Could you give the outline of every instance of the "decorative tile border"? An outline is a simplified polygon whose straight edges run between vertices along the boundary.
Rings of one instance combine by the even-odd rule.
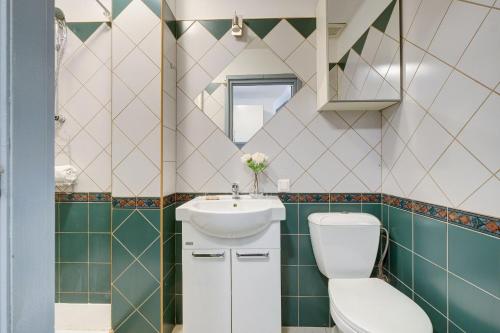
[[[107,192],[77,192],[73,193],[55,192],[55,201],[58,202],[111,202],[112,200],[111,193]]]
[[[413,212],[422,215],[436,219],[444,221],[448,220],[447,219],[448,211],[446,207],[431,204],[417,201],[413,201]]]
[[[450,223],[457,224],[470,228],[495,235],[500,237],[500,218],[495,218],[477,214],[471,213],[450,208],[448,211],[448,220]]]
[[[159,197],[128,197],[126,198],[114,197],[112,201],[113,208],[120,209],[159,209],[161,206],[161,201]]]
[[[298,197],[298,202],[301,203],[329,203],[330,201],[330,194],[326,193],[305,193],[303,194],[299,194]]]

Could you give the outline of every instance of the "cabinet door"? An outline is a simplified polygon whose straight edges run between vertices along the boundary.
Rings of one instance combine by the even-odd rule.
[[[205,333],[209,332],[226,333],[231,333],[231,285],[230,250],[183,250],[183,333]]]
[[[281,333],[281,297],[280,262],[280,249],[262,249],[252,250],[246,249],[244,250],[232,250],[232,309],[233,311],[232,322],[233,333]]]

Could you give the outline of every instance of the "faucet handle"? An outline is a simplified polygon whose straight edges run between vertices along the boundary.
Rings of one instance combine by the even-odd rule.
[[[233,182],[232,185],[232,189],[239,189],[239,183],[237,182]]]

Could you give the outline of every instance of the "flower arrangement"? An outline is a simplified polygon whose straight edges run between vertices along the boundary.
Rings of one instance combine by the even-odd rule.
[[[241,157],[242,163],[246,165],[251,169],[254,174],[254,182],[252,188],[252,196],[260,196],[259,189],[259,180],[258,176],[268,167],[268,163],[269,159],[267,155],[263,153],[257,152],[253,154],[246,154]]]

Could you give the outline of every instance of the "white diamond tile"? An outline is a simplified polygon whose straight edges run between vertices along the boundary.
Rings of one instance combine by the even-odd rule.
[[[353,127],[356,132],[372,147],[375,147],[381,140],[381,114],[378,112],[374,112],[368,111],[360,118],[356,122]]]
[[[226,67],[233,60],[233,56],[221,43],[217,42],[214,46],[210,48],[204,56],[200,59],[199,64],[204,68],[206,72],[210,74],[212,78],[217,77]]]
[[[394,166],[392,173],[396,179],[404,193],[406,197],[409,195],[426,173],[426,170],[422,167],[418,161],[411,152],[406,148],[401,155],[399,159]]]
[[[164,127],[163,130],[163,161],[166,162],[176,162],[177,150],[176,143],[177,145],[176,132],[177,131]]]
[[[370,66],[365,60],[361,58],[358,63],[357,68],[352,79],[352,84],[358,89],[362,89],[371,67]]]
[[[195,150],[196,149],[181,133],[177,133],[176,138],[176,160],[178,164],[179,165],[183,163]]]
[[[479,110],[472,118],[465,128],[458,137],[458,140],[478,158],[493,172],[495,172],[500,169],[500,132],[498,128],[500,117],[500,96],[493,92],[488,99]]]
[[[389,127],[383,136],[382,143],[383,160],[390,169],[399,157],[402,152],[404,148],[404,143],[397,134],[392,127]]]
[[[287,21],[283,19],[276,26],[273,30],[268,33],[264,40],[271,48],[279,56],[283,59],[288,58],[293,51],[305,40],[295,28]]]
[[[292,184],[303,174],[304,170],[284,149],[270,164],[267,170],[266,169],[266,174],[275,182],[279,179],[289,179]]]
[[[68,70],[63,67],[62,66],[59,75],[59,84],[58,97],[60,105],[65,105],[75,94],[82,86],[82,85]]]
[[[403,46],[403,73],[404,71],[403,78],[403,84],[404,90],[408,88],[422,60],[424,56],[425,52],[424,51],[405,40]]]
[[[96,190],[96,186],[97,186],[91,178],[84,172],[80,172],[78,175],[77,184],[72,187],[75,189],[71,189],[71,186],[65,189],[63,187],[62,191],[69,191],[74,190],[84,192],[88,192],[94,190]]]
[[[55,143],[62,147],[66,146],[69,142],[82,128],[76,120],[69,114],[64,110],[60,111],[60,115],[64,116],[66,120],[62,126],[57,126],[55,130]]]
[[[72,58],[73,53],[83,45],[83,44],[79,38],[69,29],[67,29],[67,37],[63,59],[62,63],[64,64],[69,60]]]
[[[469,45],[457,66],[467,74],[478,80],[489,87],[493,88],[500,82],[500,61],[497,60],[500,58],[500,10],[491,10],[472,41]]]
[[[212,80],[210,76],[198,65],[196,65],[179,81],[178,85],[183,91],[183,92],[193,100],[203,91]]]
[[[163,195],[168,195],[176,193],[176,173],[177,171],[175,162],[166,162],[165,164],[164,162],[163,173],[164,173],[163,180]]]
[[[278,143],[263,129],[261,129],[248,141],[242,149],[246,153],[252,154],[256,152],[260,152],[264,153],[268,156],[270,160],[274,159],[281,151],[282,149]]]
[[[214,193],[221,192],[226,192],[231,188],[231,184],[219,173],[216,173],[201,189],[202,192],[210,192]]]
[[[265,129],[282,147],[286,147],[294,138],[304,127],[296,117],[285,107],[281,110],[270,120],[265,124]]]
[[[372,150],[353,170],[357,177],[368,187],[370,191],[375,192],[381,188],[381,172],[379,172],[381,168],[381,155],[374,150]]]
[[[440,89],[449,75],[452,69],[447,65],[436,58],[426,53],[409,87],[408,93],[421,104],[424,108],[428,109],[437,95]]]
[[[333,192],[341,193],[344,192],[351,192],[349,193],[357,192],[362,193],[371,191],[351,172],[338,184],[337,184],[333,190]]]
[[[422,0],[406,0],[403,7],[402,8],[401,18],[402,24],[402,30],[401,32],[402,36],[406,37],[412,25],[417,11],[422,2]]]
[[[159,73],[159,69],[139,48],[135,48],[116,68],[114,73],[133,91],[137,94]]]
[[[398,133],[402,140],[406,143],[410,139],[412,135],[415,131],[426,113],[418,104],[414,102],[412,98],[405,94],[403,100],[401,104],[397,106],[397,109],[390,121],[393,127],[397,129]]]
[[[329,147],[349,128],[348,124],[335,112],[322,112],[308,125],[308,129],[325,145]]]
[[[444,151],[453,139],[432,117],[426,116],[408,144],[409,147],[418,159],[427,170],[431,168],[432,166]]]
[[[65,65],[68,70],[81,82],[84,83],[89,80],[96,71],[102,66],[102,62],[84,45],[75,51],[71,59],[69,59]]]
[[[369,73],[365,82],[365,84],[359,96],[360,99],[368,100],[375,99],[376,96],[384,80],[383,77],[372,68]]]
[[[215,125],[210,121],[204,113],[198,110],[194,110],[179,124],[178,129],[191,143],[197,147],[210,136],[215,129]]]
[[[155,126],[159,128],[160,124],[159,119],[138,99],[136,99],[125,108],[115,120],[114,122],[133,143],[138,144]]]
[[[348,111],[343,111],[338,113],[339,116],[346,122],[351,126],[366,112],[362,110],[350,110]]]
[[[316,71],[316,50],[308,41],[304,41],[300,47],[292,53],[290,57],[285,61],[304,81],[308,81]]]
[[[176,192],[179,193],[188,193],[196,191],[177,173],[176,184]]]
[[[179,81],[196,63],[196,62],[182,47],[178,46],[177,49],[177,77]]]
[[[382,77],[385,77],[389,69],[395,55],[399,48],[399,44],[391,38],[386,35],[384,35],[380,44],[379,48],[372,64],[372,65]]]
[[[362,160],[369,152],[371,150],[370,147],[354,130],[350,129],[340,138],[331,146],[330,151],[334,153],[340,160],[350,168],[352,168]]]
[[[85,85],[89,91],[95,96],[103,106],[111,101],[111,71],[103,64],[100,69],[91,77]],[[66,88],[60,89],[65,90]]]
[[[104,63],[108,62],[111,57],[111,43],[112,29],[106,24],[101,24],[101,26],[86,40],[85,45]]]
[[[177,119],[177,113],[176,100],[175,100],[167,94],[165,92],[163,95],[163,126],[167,127],[171,129],[176,129],[177,122],[176,117]]]
[[[309,168],[315,161],[319,156],[325,152],[326,148],[308,129],[306,129],[301,133],[288,145],[286,149],[289,154],[305,169]]]
[[[65,109],[70,113],[73,118],[77,120],[79,124],[83,126],[87,124],[102,108],[102,106],[96,98],[92,96],[88,90],[84,88],[81,88],[76,95],[65,105]]]
[[[70,158],[76,163],[78,167],[84,169],[98,156],[102,149],[96,141],[85,131],[80,131],[70,143],[69,146]]]
[[[396,182],[392,174],[389,174],[383,183],[382,188],[382,192],[384,193],[393,195],[403,197],[404,195],[401,189],[397,183]]]
[[[180,123],[195,107],[195,105],[190,98],[183,93],[179,88],[177,91],[176,105],[177,107],[177,123]]]
[[[307,83],[308,86],[315,92],[317,92],[317,79],[316,72]]]
[[[299,179],[291,185],[291,191],[297,193],[319,193],[327,191],[324,187],[319,184],[318,184],[307,172],[302,175],[301,175]]]
[[[373,27],[370,27],[369,30],[368,35],[363,48],[361,55],[364,60],[368,63],[371,64],[376,54],[383,36],[383,33],[381,32],[377,29]]]
[[[138,196],[145,197],[158,197],[162,194],[160,194],[161,190],[160,186],[161,184],[161,177],[158,173],[155,178],[154,177],[152,181],[150,181],[148,185],[138,193]]]
[[[141,100],[148,108],[151,111],[159,118],[162,110],[161,105],[161,96],[160,92],[161,88],[161,75],[159,74],[146,85],[139,95],[139,97]]]
[[[385,34],[390,36],[391,37],[396,40],[400,40],[400,10],[399,3],[397,3],[394,7],[390,18],[385,31]]]
[[[164,66],[163,71],[163,83],[164,85],[163,90],[168,94],[173,97],[176,96],[177,84],[177,77],[175,65],[173,67],[168,64],[168,63]]]
[[[120,28],[115,25],[112,30],[112,59],[113,67],[116,68],[125,57],[134,49],[135,45]]]
[[[234,144],[230,141],[222,131],[217,130],[204,142],[199,148],[199,150],[203,156],[204,156],[218,169],[220,169],[228,159],[232,157],[238,150]]]
[[[111,158],[106,152],[103,152],[86,168],[85,172],[94,183],[98,186],[101,191],[109,191],[111,184],[111,167],[110,169],[111,162]]]
[[[138,147],[149,159],[154,165],[160,168],[161,162],[161,156],[160,158],[161,150],[161,131],[160,126],[156,126],[141,142]],[[165,139],[169,136],[165,133]],[[173,141],[175,145],[175,138]]]
[[[121,130],[114,125],[112,131],[112,168],[114,168],[134,149],[135,145],[125,136]]]
[[[307,125],[317,114],[316,94],[308,86],[304,86],[295,96],[293,96],[286,106],[304,125]]]
[[[308,173],[322,186],[325,191],[330,191],[340,182],[342,178],[346,176],[349,171],[331,152],[327,151],[308,169]]]
[[[136,195],[128,188],[123,183],[113,172],[112,179],[112,190],[113,196],[120,197],[131,197]]]
[[[119,115],[122,110],[135,98],[135,95],[115,74],[112,80],[112,112],[113,119],[114,118]]]
[[[344,73],[344,74],[348,79],[352,81],[352,79],[357,68],[357,64],[360,59],[359,55],[355,52],[349,52],[349,54],[345,68]]]
[[[243,33],[243,37],[236,37],[232,35],[231,31],[229,31],[219,40],[233,55],[233,56],[237,56],[241,51],[243,51],[249,43],[257,37],[254,32],[245,25],[244,24]]]
[[[162,54],[161,43],[157,42],[161,39],[161,24],[158,23],[148,35],[140,42],[139,47],[149,58],[151,60],[159,67],[161,66],[161,60]]]
[[[110,114],[107,110],[103,109],[96,115],[95,115],[85,128],[86,130],[100,145],[103,148],[107,147],[111,142],[111,118]]]
[[[158,17],[140,0],[133,0],[113,21],[136,45],[160,22]]]
[[[454,135],[456,135],[479,107],[489,94],[489,90],[480,85],[457,71],[454,71],[443,87],[440,93],[431,107],[430,111],[435,118],[450,132]]]
[[[451,65],[455,65],[458,61],[488,12],[487,8],[460,1],[453,1],[436,34],[429,48],[430,52]]]
[[[495,0],[472,0],[469,2],[475,2],[473,3],[481,4],[487,6],[492,6],[494,4]]]
[[[497,177],[492,177],[483,185],[462,204],[458,208],[469,211],[476,212],[487,215],[496,217],[500,216],[500,205],[498,205],[498,198],[500,198],[500,181]]]
[[[317,30],[313,31],[307,39],[311,44],[312,46],[313,44],[313,47],[317,48],[317,35],[316,31]]]
[[[400,84],[401,78],[401,61],[399,45],[398,46],[397,50],[393,58],[388,71],[386,75],[385,80],[388,82],[384,84],[389,83],[392,87],[397,88],[398,95],[399,93],[401,82]]]
[[[433,37],[451,2],[451,0],[423,0],[417,12],[413,23],[408,34],[407,39],[424,49],[427,49]]]
[[[376,97],[378,99],[392,100],[396,100],[400,99],[400,93],[393,88],[393,87],[388,81],[384,80]]]
[[[491,176],[490,172],[485,168],[457,142],[455,141],[448,149],[445,153],[439,160],[430,172],[431,176],[444,191],[454,206],[458,205],[462,202],[480,186],[484,182]]]
[[[199,61],[203,56],[217,41],[209,31],[202,26],[199,22],[195,22],[178,40],[178,44],[192,57],[196,60]]]
[[[225,178],[231,183],[237,182],[240,184],[240,188],[244,188],[253,180],[253,175],[250,169],[241,162],[241,157],[244,153],[238,152],[230,159],[224,165],[220,171]]]
[[[141,191],[155,178],[159,171],[151,161],[141,152],[136,148],[132,153],[127,156],[118,167],[113,172],[118,176],[122,182],[126,182],[126,186],[136,195],[140,195]]]
[[[435,204],[450,207],[451,203],[442,191],[436,184],[432,178],[428,175],[426,175],[413,191],[411,194],[411,198],[417,200],[424,202],[430,202]]]

